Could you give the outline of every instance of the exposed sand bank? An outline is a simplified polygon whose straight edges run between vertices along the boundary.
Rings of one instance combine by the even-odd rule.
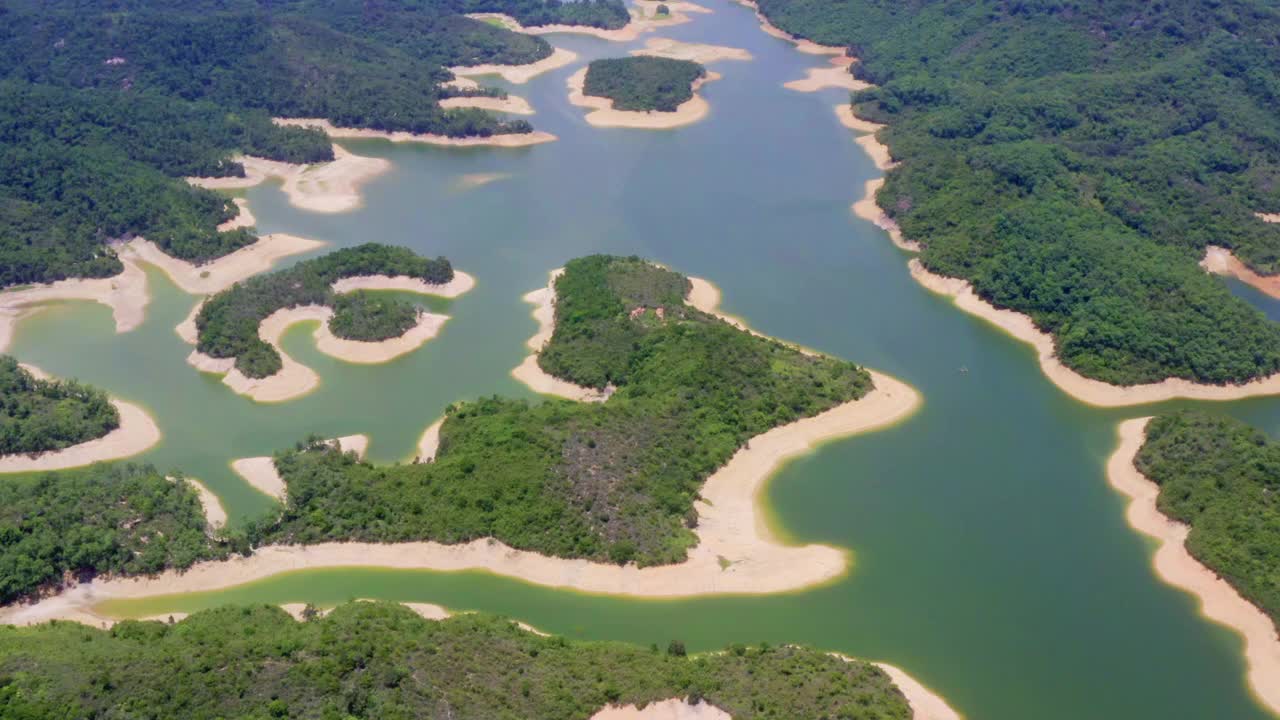
[[[201,372],[223,375],[222,382],[236,392],[262,403],[283,402],[309,393],[319,386],[319,376],[311,368],[298,362],[282,349],[279,341],[288,328],[297,322],[316,321],[320,324],[313,334],[318,350],[337,359],[354,364],[376,364],[385,363],[415,350],[437,335],[449,319],[447,315],[425,312],[420,314],[417,324],[400,336],[376,342],[353,341],[334,336],[328,324],[334,313],[326,306],[308,305],[277,310],[262,321],[258,331],[259,338],[276,349],[282,360],[281,370],[266,378],[250,378],[235,368],[235,358],[214,358],[193,349],[186,362]],[[344,293],[356,290],[400,290],[453,298],[473,288],[476,280],[468,274],[457,270],[449,283],[433,285],[414,277],[357,276],[338,280],[331,285],[335,292]],[[198,341],[195,319],[204,303],[197,304],[175,331],[184,341],[194,345]]]
[[[125,251],[132,258],[159,268],[184,292],[200,295],[217,293],[249,277],[268,270],[281,258],[312,251],[326,243],[283,233],[260,236],[257,242],[199,266],[170,256],[153,243],[140,237],[125,245]]]
[[[1223,276],[1232,276],[1272,297],[1280,299],[1280,275],[1267,276],[1258,274],[1238,260],[1228,249],[1212,245],[1207,247],[1205,256],[1200,264],[1206,271]]]
[[[471,147],[469,146],[523,147],[557,140],[556,136],[546,132],[538,131],[529,133],[463,137],[454,137],[425,133],[413,133],[402,131],[380,131],[367,129],[335,127],[326,119],[292,118],[274,118],[276,124],[284,126],[317,127],[333,138],[364,139],[383,139],[393,142],[410,142],[437,145]]]
[[[912,710],[912,720],[961,720],[961,715],[949,706],[945,700],[903,670],[887,663],[872,663],[886,673],[905,697]]]
[[[754,11],[762,29],[768,35],[793,43],[798,51],[806,54],[819,55],[846,55],[846,48],[820,45],[809,40],[796,37],[782,30],[774,25],[760,12],[757,4],[750,0],[735,0],[740,4]]]
[[[523,97],[509,95],[504,98],[481,96],[470,96],[454,97],[442,99],[439,103],[442,108],[471,108],[522,115],[534,115],[535,111],[531,104]]]
[[[235,159],[244,166],[246,177],[186,178],[190,184],[209,189],[235,189],[255,186],[270,178],[279,178],[283,183],[283,189],[292,205],[307,210],[323,213],[338,213],[357,209],[362,203],[360,185],[390,169],[391,163],[385,159],[357,156],[336,145],[332,147],[336,159],[330,162],[305,165],[287,163],[249,156],[240,156]]]
[[[421,462],[429,462],[434,460],[439,446],[439,437],[441,428],[445,418],[441,417],[426,428],[421,436],[417,445],[417,454],[415,460]]]
[[[1190,528],[1167,517],[1157,507],[1159,486],[1142,475],[1134,465],[1135,458],[1145,440],[1145,429],[1150,417],[1123,421],[1118,427],[1119,445],[1107,461],[1106,470],[1109,483],[1130,499],[1125,516],[1131,527],[1156,539],[1160,544],[1153,558],[1153,565],[1160,578],[1171,585],[1195,595],[1200,601],[1201,612],[1206,618],[1230,628],[1243,637],[1249,684],[1256,697],[1274,713],[1280,713],[1280,644],[1275,627],[1267,615],[1244,599],[1226,582],[1191,556],[1184,546]]]
[[[740,48],[696,43],[688,43],[666,38],[654,38],[647,40],[644,47],[629,51],[630,55],[659,57],[689,61],[705,64],[725,60],[748,61],[754,59],[749,51]]]
[[[836,113],[842,125],[861,134],[854,140],[871,158],[878,169],[886,171],[891,169],[897,165],[892,159],[888,146],[879,140],[877,133],[886,126],[858,118],[854,114],[850,105],[846,104],[838,104],[835,108]]]
[[[703,701],[691,706],[685,698],[672,698],[667,700],[649,703],[642,709],[634,705],[621,706],[609,705],[592,715],[590,720],[732,720],[731,716],[723,710],[707,702]]]
[[[264,494],[283,502],[286,495],[286,485],[275,467],[272,456],[258,456],[260,457],[243,458],[230,462],[232,469],[253,487]],[[327,442],[346,452],[355,452],[358,457],[363,457],[367,449],[369,440],[367,436],[359,434],[332,439]]]
[[[957,307],[994,325],[1015,338],[1033,346],[1037,352],[1041,369],[1051,382],[1079,401],[1101,407],[1119,407],[1158,402],[1177,398],[1222,401],[1258,396],[1280,394],[1280,373],[1241,385],[1208,385],[1195,383],[1182,379],[1171,378],[1158,383],[1130,386],[1118,386],[1087,378],[1066,367],[1056,357],[1052,336],[1038,329],[1029,316],[1010,310],[999,309],[977,296],[969,282],[956,278],[949,278],[931,273],[925,269],[917,258],[909,262],[911,276],[932,292],[952,297]]]
[[[655,597],[669,597],[714,594],[764,594],[795,590],[836,580],[847,571],[850,556],[844,551],[824,545],[790,546],[779,544],[757,507],[757,496],[769,477],[787,460],[808,451],[818,443],[892,425],[914,412],[921,399],[912,388],[888,376],[872,372],[876,388],[863,399],[758,435],[706,481],[701,493],[705,500],[697,502],[699,543],[684,564],[642,568],[553,558],[514,549],[489,538],[451,546],[433,542],[386,544],[356,543],[327,543],[308,546],[269,546],[258,549],[253,556],[198,564],[184,573],[169,572],[153,577],[93,581],[90,590],[98,600],[214,590],[250,582],[286,571],[331,567],[378,567],[448,571],[479,569],[545,586],[572,588],[588,592]],[[274,483],[264,478],[248,478],[253,485],[276,497],[284,490],[277,476]]]
[[[575,61],[578,57],[576,53],[562,48],[553,48],[552,55],[536,62],[522,65],[490,64],[471,66],[450,66],[449,71],[459,78],[471,78],[487,75],[497,75],[514,84],[523,84],[542,74],[565,66]],[[518,32],[529,32],[522,29],[517,29]],[[516,21],[509,19],[512,23]]]
[[[138,327],[144,319],[146,307],[150,300],[145,273],[133,262],[122,255],[123,271],[116,276],[98,279],[69,279],[46,284],[40,284],[0,293],[0,352],[7,351],[19,320],[36,310],[37,306],[60,301],[77,300],[93,301],[111,308],[117,333],[128,332]]]
[[[237,207],[239,211],[237,216],[221,224],[216,228],[220,232],[225,232],[241,228],[254,227],[256,224],[256,218],[249,209],[247,199],[243,198],[233,198],[233,202]]]
[[[636,0],[631,13],[631,20],[626,26],[616,29],[606,29],[583,25],[572,25],[558,24],[535,26],[523,26],[511,16],[499,13],[473,13],[466,16],[481,20],[497,20],[508,30],[530,35],[569,34],[589,35],[603,40],[615,42],[630,42],[636,40],[641,34],[662,28],[686,23],[692,20],[688,13],[705,14],[713,12],[710,8],[691,2],[679,0],[672,2],[661,2],[657,0]],[[656,14],[658,5],[666,5],[669,11],[668,16],[660,17]],[[510,80],[519,83],[525,80]]]
[[[693,97],[678,106],[675,111],[667,112],[645,111],[625,111],[613,109],[613,100],[584,94],[584,86],[587,70],[583,68],[569,77],[567,81],[570,104],[593,110],[585,116],[588,123],[597,127],[613,127],[647,129],[671,129],[694,123],[706,117],[710,109],[709,104],[697,92],[704,84],[721,78],[720,74],[710,71],[692,83]]]
[[[35,454],[0,455],[0,473],[9,473],[59,470],[89,465],[96,462],[123,459],[142,453],[157,444],[161,437],[161,431],[147,412],[138,406],[112,397],[110,401],[118,411],[120,422],[118,427],[101,437],[60,450]],[[29,370],[33,370],[32,366],[22,365]]]
[[[831,58],[827,67],[811,68],[807,70],[803,79],[789,81],[782,84],[785,88],[801,92],[814,92],[829,88],[844,89],[852,92],[870,87],[870,84],[855,78],[848,69],[856,59],[844,54],[837,57]]]
[[[581,402],[604,402],[613,392],[612,386],[602,390],[580,386],[553,376],[542,370],[537,363],[537,355],[550,339],[554,331],[555,280],[563,273],[563,268],[558,268],[550,272],[548,286],[524,294],[522,300],[533,305],[532,316],[538,324],[538,330],[525,343],[533,352],[524,358],[521,364],[511,371],[511,375],[537,393],[552,395]]]
[[[905,239],[897,223],[882,210],[877,201],[876,196],[885,181],[884,176],[866,181],[864,188],[864,196],[852,205],[851,209],[856,216],[873,223],[888,233],[894,245],[903,250],[911,252],[920,252],[923,248],[918,242]]]
[[[1280,213],[1263,213],[1259,212],[1254,215],[1261,220],[1268,223],[1280,223]]]
[[[207,486],[193,478],[187,477],[183,479],[196,491],[205,515],[208,526],[212,530],[216,530],[225,526],[227,521],[227,515],[218,497]],[[169,477],[169,481],[176,481],[174,477]]]

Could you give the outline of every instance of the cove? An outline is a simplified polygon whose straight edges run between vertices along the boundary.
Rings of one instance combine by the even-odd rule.
[[[388,158],[394,168],[364,186],[364,206],[347,214],[319,215],[296,209],[272,183],[244,192],[263,232],[288,232],[342,247],[375,240],[446,256],[477,279],[476,289],[454,301],[426,300],[432,310],[453,316],[438,338],[386,366],[349,366],[316,351],[305,323],[285,334],[283,348],[323,378],[315,393],[281,405],[257,405],[184,364],[188,348],[172,331],[197,301],[149,269],[152,303],[140,329],[117,336],[105,307],[69,302],[44,311],[19,326],[12,353],[60,377],[77,377],[149,409],[164,433],[160,446],[138,459],[184,470],[219,494],[234,521],[264,510],[268,502],[229,470],[231,459],[271,453],[309,435],[369,434],[371,459],[387,463],[409,457],[420,433],[450,402],[492,394],[531,397],[510,375],[535,327],[521,295],[544,284],[548,270],[593,252],[642,255],[721,286],[724,308],[763,332],[883,370],[919,389],[924,407],[899,426],[829,445],[779,472],[767,494],[776,522],[792,540],[849,547],[854,555],[852,574],[835,585],[789,595],[648,602],[561,592],[476,573],[447,574],[351,569],[290,574],[217,593],[119,603],[102,609],[119,615],[149,615],[245,601],[333,603],[356,597],[376,597],[506,613],[552,633],[662,643],[677,637],[699,651],[739,641],[800,642],[901,666],[970,718],[1266,718],[1247,691],[1238,638],[1199,617],[1192,598],[1161,583],[1150,568],[1151,545],[1124,524],[1122,499],[1107,486],[1102,464],[1114,447],[1115,422],[1189,403],[1100,411],[1073,401],[1043,379],[1031,349],[962,313],[910,280],[904,256],[879,229],[849,214],[865,182],[879,174],[831,110],[845,92],[795,93],[781,86],[825,62],[762,33],[750,10],[715,0],[712,13],[624,44],[568,35],[551,35],[552,44],[578,52],[579,61],[520,85],[501,85],[534,105],[531,121],[560,140],[524,149],[436,148],[372,141],[341,141],[353,153]],[[673,132],[592,128],[566,99],[565,78],[588,61],[642,46],[649,36],[748,49],[753,61],[712,65],[725,77],[701,90],[712,107],[707,120]],[[1204,405],[1225,410],[1274,433],[1280,429],[1280,399]],[[481,186],[466,180],[481,173],[503,176]]]

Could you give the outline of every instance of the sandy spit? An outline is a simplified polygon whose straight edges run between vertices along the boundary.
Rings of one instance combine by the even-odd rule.
[[[41,305],[53,302],[72,300],[94,301],[109,307],[112,311],[117,333],[128,332],[138,327],[144,319],[146,307],[150,300],[145,273],[134,263],[122,255],[123,271],[114,277],[97,279],[69,279],[0,293],[0,353],[9,347],[18,322]]]
[[[869,179],[865,184],[863,197],[851,205],[851,209],[856,216],[862,219],[870,221],[888,233],[894,245],[903,250],[911,252],[919,252],[923,249],[919,242],[905,239],[898,224],[883,211],[879,205],[876,198],[878,192],[885,182],[884,177]]]
[[[22,454],[16,455],[0,455],[0,473],[7,473],[60,470],[88,465],[97,462],[122,459],[142,453],[157,444],[162,436],[160,430],[148,413],[139,406],[112,397],[111,402],[117,409],[120,419],[120,426],[102,437],[60,450],[42,453],[34,456]]]
[[[235,460],[230,463],[232,469],[255,489],[277,500],[284,501],[286,493],[286,486],[274,465],[272,456],[260,456]],[[327,442],[347,452],[355,452],[358,457],[364,457],[369,441],[367,435],[357,434],[332,439]]]
[[[244,166],[246,177],[186,178],[190,184],[209,189],[235,189],[255,186],[272,177],[280,179],[291,204],[302,209],[323,213],[338,213],[352,210],[361,206],[362,200],[359,188],[364,183],[390,169],[391,163],[385,159],[357,156],[336,145],[333,149],[335,161],[305,165],[287,163],[249,156],[241,156],[234,158]]]
[[[1280,275],[1271,276],[1261,275],[1246,266],[1231,253],[1229,249],[1211,245],[1206,248],[1206,255],[1200,264],[1206,271],[1223,276],[1232,276],[1272,297],[1280,299]]]
[[[1267,615],[1243,598],[1226,582],[1191,556],[1184,546],[1190,527],[1169,518],[1157,509],[1159,486],[1142,475],[1134,465],[1134,460],[1144,441],[1149,417],[1124,421],[1118,425],[1119,446],[1106,462],[1108,483],[1130,499],[1126,518],[1131,527],[1156,539],[1160,544],[1152,560],[1157,576],[1169,584],[1194,595],[1200,600],[1201,611],[1206,618],[1230,628],[1243,637],[1249,684],[1256,697],[1274,713],[1280,713],[1280,644],[1275,627]]]
[[[227,521],[227,515],[217,495],[201,482],[193,478],[186,477],[184,481],[196,491],[205,515],[209,530],[216,530],[224,527]],[[177,480],[173,477],[167,477],[172,482]]]
[[[623,111],[613,109],[613,100],[585,94],[583,90],[587,69],[583,68],[569,77],[568,82],[569,101],[572,105],[593,109],[586,117],[588,123],[597,127],[614,127],[648,129],[671,129],[691,124],[705,118],[711,107],[697,92],[701,85],[721,78],[718,73],[708,71],[705,76],[694,81],[692,87],[694,94],[692,98],[678,106],[673,112]]]
[[[378,567],[448,571],[479,569],[545,586],[572,588],[588,592],[655,597],[669,597],[714,594],[763,594],[790,591],[829,582],[845,574],[850,561],[846,551],[824,545],[790,546],[780,544],[757,509],[757,496],[766,481],[783,463],[825,441],[889,426],[909,416],[918,406],[921,398],[912,388],[888,376],[872,372],[876,389],[862,399],[759,435],[707,480],[701,494],[706,500],[697,503],[699,543],[683,564],[644,568],[559,559],[514,549],[489,538],[456,545],[427,542],[390,544],[329,543],[307,546],[272,546],[261,548],[251,557],[198,564],[184,573],[169,572],[153,577],[95,581],[89,589],[98,600],[203,591],[234,586],[287,571],[327,567]],[[269,494],[278,495],[280,490],[259,478],[249,480]],[[44,602],[61,602],[62,594]]]
[[[521,364],[511,371],[511,375],[537,393],[552,395],[580,402],[604,402],[614,391],[612,385],[602,390],[580,386],[551,375],[542,370],[537,362],[537,355],[550,339],[554,331],[555,280],[563,273],[564,268],[558,268],[550,272],[548,285],[528,293],[522,297],[523,301],[534,306],[531,313],[538,325],[538,330],[526,342],[526,346],[533,352],[524,358]]]
[[[521,65],[487,64],[472,66],[455,66],[448,69],[458,78],[470,78],[487,75],[499,75],[506,81],[516,84],[524,84],[533,78],[546,72],[560,68],[575,61],[578,57],[576,53],[562,48],[553,48],[553,54],[537,62]],[[522,33],[528,30],[517,30]],[[513,19],[507,18],[513,23]]]
[[[319,386],[319,376],[312,369],[295,360],[280,347],[280,338],[292,324],[316,320],[319,324],[313,336],[320,351],[345,362],[360,364],[377,364],[384,363],[416,350],[439,333],[450,316],[424,312],[415,326],[400,336],[376,342],[353,341],[337,337],[329,329],[328,322],[333,315],[332,309],[325,306],[309,305],[278,310],[262,321],[258,332],[260,339],[276,348],[282,359],[282,370],[265,378],[249,378],[235,368],[235,358],[214,358],[193,349],[186,361],[201,372],[224,375],[222,382],[236,392],[262,403],[283,402],[305,395]],[[450,283],[434,285],[410,276],[357,276],[338,280],[330,286],[339,293],[361,290],[401,290],[454,298],[474,287],[475,279],[467,273],[456,271]],[[174,330],[185,341],[193,345],[197,342],[195,319],[204,303],[199,303]]]
[[[326,243],[283,233],[260,236],[257,242],[199,266],[170,256],[149,240],[138,238],[125,245],[125,251],[131,257],[161,269],[180,288],[187,293],[201,295],[217,293],[249,277],[268,270],[281,258],[312,251]]]
[[[464,96],[447,98],[440,100],[439,105],[443,108],[473,108],[491,111],[523,115],[534,115],[535,111],[531,104],[524,98],[512,95],[502,98],[479,96]]]
[[[856,60],[848,55],[842,55],[838,57],[830,58],[828,67],[812,68],[808,69],[803,79],[790,81],[783,84],[785,88],[801,92],[814,92],[829,88],[845,89],[851,92],[871,87],[869,83],[854,78],[847,69]]]
[[[994,325],[1015,338],[1031,345],[1036,349],[1042,371],[1058,387],[1081,402],[1101,407],[1119,407],[1158,402],[1178,398],[1221,401],[1233,400],[1249,397],[1280,394],[1280,373],[1240,385],[1207,385],[1176,378],[1170,378],[1158,383],[1130,386],[1117,386],[1084,377],[1066,367],[1056,358],[1052,336],[1038,329],[1029,316],[1010,310],[999,309],[978,297],[970,283],[961,279],[944,277],[927,271],[917,258],[909,262],[911,276],[929,290],[953,298],[957,307]]]
[[[354,128],[344,128],[333,126],[328,120],[303,118],[273,118],[276,124],[284,126],[317,127],[333,138],[366,139],[384,139],[393,142],[411,142],[438,145],[468,147],[477,146],[508,147],[521,147],[553,141],[558,138],[550,133],[539,131],[529,133],[466,137],[458,138],[432,134],[397,131],[393,132]]]
[[[794,36],[773,25],[759,10],[758,5],[750,0],[736,0],[739,4],[749,8],[754,11],[763,31],[769,35],[793,43],[798,51],[806,54],[819,55],[836,55],[841,56],[846,54],[846,48],[820,45],[811,41]]]
[[[647,40],[644,47],[629,51],[631,55],[660,57],[679,60],[685,60],[704,64],[724,60],[750,61],[754,58],[749,51],[740,48],[696,43],[688,43],[666,38],[652,38]]]

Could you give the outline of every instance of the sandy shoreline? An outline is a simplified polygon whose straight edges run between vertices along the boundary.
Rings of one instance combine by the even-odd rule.
[[[1029,316],[1010,310],[999,309],[977,296],[970,283],[961,279],[944,277],[927,271],[917,258],[909,262],[911,276],[929,290],[952,298],[957,307],[990,323],[1017,339],[1033,346],[1037,353],[1041,369],[1051,382],[1079,401],[1101,407],[1119,407],[1158,402],[1179,398],[1197,400],[1227,401],[1250,397],[1280,394],[1280,373],[1241,385],[1207,385],[1176,378],[1170,378],[1158,383],[1130,386],[1118,386],[1087,378],[1066,367],[1056,357],[1052,336],[1038,329]]]
[[[720,74],[710,71],[692,83],[693,97],[678,106],[675,111],[668,112],[646,111],[625,111],[613,109],[614,100],[584,94],[584,87],[587,68],[582,68],[569,77],[567,82],[569,103],[573,105],[591,109],[585,118],[588,123],[596,127],[609,127],[664,130],[688,125],[704,119],[709,114],[710,106],[697,92],[705,83],[720,79]]]
[[[534,26],[523,26],[511,16],[500,13],[469,13],[467,17],[480,20],[497,20],[508,30],[529,35],[570,34],[586,35],[613,42],[630,42],[636,40],[641,34],[663,28],[686,23],[693,19],[687,13],[704,14],[713,12],[710,8],[683,0],[664,2],[657,0],[636,0],[631,19],[623,28],[607,29],[583,25],[570,25],[558,24]],[[670,13],[667,17],[660,18],[656,16],[657,7],[665,3]],[[508,80],[521,84],[526,80]]]
[[[550,339],[554,331],[554,305],[555,297],[554,282],[565,271],[561,267],[550,272],[547,286],[530,292],[522,296],[522,300],[534,306],[531,315],[538,324],[538,330],[526,341],[526,345],[532,352],[524,358],[520,365],[511,371],[512,376],[535,392],[581,402],[604,402],[613,392],[612,386],[602,390],[580,386],[549,374],[542,370],[537,362],[537,355]]]
[[[1123,421],[1118,427],[1119,446],[1107,461],[1106,470],[1109,484],[1130,499],[1125,517],[1132,528],[1157,540],[1160,544],[1153,557],[1153,566],[1158,576],[1168,584],[1195,595],[1200,601],[1200,610],[1206,618],[1230,628],[1243,637],[1249,685],[1256,697],[1273,712],[1280,713],[1280,640],[1269,617],[1242,597],[1226,582],[1191,556],[1184,547],[1189,527],[1165,516],[1157,507],[1159,486],[1142,475],[1134,465],[1134,460],[1145,439],[1145,429],[1150,417]]]
[[[142,324],[150,298],[145,273],[134,263],[122,255],[123,272],[113,277],[96,279],[70,279],[30,286],[22,289],[0,292],[0,352],[7,351],[19,321],[45,304],[70,300],[87,300],[105,305],[111,309],[117,333],[129,332]]]
[[[481,96],[463,96],[440,99],[439,104],[444,109],[463,108],[472,108],[504,113],[524,115],[534,115],[535,111],[531,104],[523,97],[509,95],[504,98]]]
[[[256,218],[249,208],[247,199],[238,197],[233,199],[233,203],[237,206],[239,212],[235,217],[217,226],[218,232],[225,232],[241,228],[247,228],[256,226]]]
[[[910,252],[921,252],[923,248],[918,242],[905,239],[897,223],[885,213],[878,203],[876,197],[885,180],[884,176],[868,180],[865,184],[863,197],[851,205],[852,212],[859,218],[869,221],[888,233],[894,245],[903,250]]]
[[[1209,245],[1206,250],[1206,255],[1199,265],[1207,271],[1218,275],[1232,276],[1274,298],[1280,299],[1280,275],[1267,276],[1258,274],[1235,257],[1231,251],[1225,248]]]
[[[362,205],[361,185],[390,169],[391,163],[385,159],[357,156],[334,144],[333,149],[335,159],[329,162],[310,164],[294,164],[249,156],[235,157],[245,168],[245,177],[187,178],[187,182],[195,186],[210,189],[237,189],[255,186],[270,178],[279,178],[283,183],[283,189],[292,205],[303,209],[323,213],[339,213],[356,209]]]
[[[131,258],[158,267],[184,292],[197,295],[215,294],[242,280],[270,269],[278,260],[292,255],[304,253],[323,247],[326,243],[283,233],[260,236],[257,242],[199,266],[168,255],[152,242],[138,237],[124,247]]]
[[[760,11],[757,4],[750,0],[735,0],[740,4],[754,11],[762,29],[766,34],[789,42],[795,45],[797,50],[802,53],[816,55],[846,55],[846,48],[820,45],[814,42],[791,35],[772,24]]]
[[[448,68],[456,77],[468,79],[488,75],[497,75],[514,84],[523,84],[542,74],[568,65],[577,59],[577,54],[569,50],[561,48],[553,48],[553,55],[535,62],[522,65],[496,64],[487,64],[472,66],[456,66]]]
[[[785,82],[782,87],[792,90],[802,92],[814,92],[831,88],[847,90],[851,92],[868,88],[870,84],[856,78],[847,69],[857,60],[845,53],[837,57],[831,58],[827,67],[811,68],[807,69],[804,78]]]
[[[647,40],[643,48],[630,50],[629,54],[636,56],[648,56],[689,61],[704,64],[725,60],[748,61],[754,59],[749,51],[739,48],[697,43],[688,43],[666,38],[654,38]]]
[[[208,527],[211,531],[215,531],[225,526],[228,517],[217,495],[201,482],[193,478],[185,477],[184,481],[196,491],[204,513]],[[175,477],[167,477],[171,481],[176,481]]]
[[[661,701],[651,702],[641,709],[634,705],[608,705],[592,715],[588,720],[732,720],[732,715],[704,700],[695,705],[690,705],[685,697],[677,697]]]
[[[843,126],[861,134],[854,140],[871,158],[876,167],[883,172],[891,169],[897,165],[892,159],[889,148],[878,139],[877,133],[886,126],[859,118],[854,114],[850,105],[846,103],[835,105],[835,113]]]
[[[249,378],[235,368],[235,358],[215,358],[194,350],[187,356],[187,363],[201,372],[223,375],[222,382],[235,392],[261,403],[284,402],[307,394],[319,387],[320,377],[309,367],[297,361],[281,348],[280,339],[290,326],[298,322],[319,321],[319,327],[312,333],[319,351],[337,359],[354,364],[381,364],[410,353],[438,335],[450,315],[422,312],[416,325],[400,336],[376,342],[347,340],[333,335],[327,324],[334,312],[326,306],[309,305],[276,310],[259,324],[258,337],[274,347],[281,357],[282,369],[266,378]],[[401,290],[453,299],[474,287],[475,279],[468,274],[457,270],[449,283],[434,285],[410,276],[356,276],[335,281],[331,286],[336,293],[344,293],[356,290]],[[195,345],[198,341],[195,320],[203,303],[199,303],[174,330],[186,343]]]
[[[232,470],[256,490],[283,503],[286,495],[286,485],[276,469],[272,456],[260,456],[234,460],[230,464]],[[354,452],[359,457],[364,458],[370,439],[364,434],[355,434],[332,439],[325,442],[347,452]]]
[[[429,462],[434,460],[439,446],[439,437],[441,428],[446,418],[442,417],[434,422],[426,428],[420,438],[416,447],[417,453],[413,461],[420,462]]]
[[[366,129],[337,127],[324,119],[300,118],[273,118],[275,123],[282,126],[311,127],[319,128],[332,138],[361,139],[383,139],[393,142],[409,142],[448,146],[470,147],[477,146],[508,147],[523,147],[557,140],[556,136],[546,132],[536,131],[530,133],[464,137],[458,138],[425,133],[412,133],[404,131],[382,131]],[[381,160],[389,165],[389,161]]]

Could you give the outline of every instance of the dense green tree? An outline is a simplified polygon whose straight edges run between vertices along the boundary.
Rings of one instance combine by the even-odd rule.
[[[35,378],[12,357],[0,355],[0,455],[41,452],[61,449],[101,437],[118,427],[120,423],[119,413],[102,390],[68,380],[48,380]]]
[[[706,74],[705,67],[691,61],[649,56],[635,56],[624,58],[609,58],[590,62],[584,82],[584,94],[612,99],[615,110],[673,112],[682,104],[693,97],[692,84]]]

